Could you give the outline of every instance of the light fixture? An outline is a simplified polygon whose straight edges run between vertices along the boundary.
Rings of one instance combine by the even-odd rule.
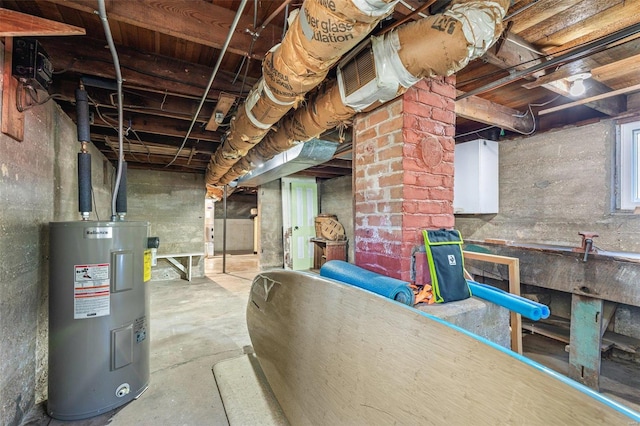
[[[584,94],[586,90],[586,88],[584,84],[584,80],[591,77],[591,73],[587,72],[586,73],[582,73],[566,78],[571,84],[569,89],[569,93],[572,97],[576,97],[580,96]]]

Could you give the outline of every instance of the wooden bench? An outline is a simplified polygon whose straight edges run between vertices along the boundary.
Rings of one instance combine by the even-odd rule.
[[[192,275],[192,257],[198,257],[202,258],[204,256],[204,252],[195,252],[193,253],[164,254],[157,254],[155,259],[165,259],[169,262],[174,266],[185,274],[188,281],[191,281]],[[188,258],[188,261],[186,267],[176,259],[180,258],[184,258]]]

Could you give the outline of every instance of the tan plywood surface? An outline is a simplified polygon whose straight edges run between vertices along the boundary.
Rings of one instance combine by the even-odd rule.
[[[333,282],[311,274],[289,271],[262,272],[254,281],[247,310],[247,321],[253,346],[269,383],[291,424],[299,425],[452,424],[514,424],[518,425],[565,424],[634,424],[640,417],[629,417],[594,397],[567,384],[545,367],[523,363],[513,352],[503,351],[423,313],[356,288]]]

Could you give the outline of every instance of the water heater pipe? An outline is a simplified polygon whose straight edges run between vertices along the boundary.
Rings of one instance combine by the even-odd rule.
[[[215,185],[226,172],[255,145],[260,142],[273,126],[293,107],[303,101],[305,94],[325,79],[329,70],[342,56],[366,37],[379,21],[392,12],[397,0],[306,0],[295,16],[281,44],[277,45],[268,52],[262,64],[263,75],[255,85],[231,122],[231,127],[222,145],[216,150],[208,166],[205,179],[208,186]]]
[[[372,42],[377,74],[377,83],[373,93],[364,93],[360,96],[346,96],[340,85],[335,83],[282,122],[278,130],[270,132],[259,145],[254,148],[228,172],[219,179],[220,186],[246,173],[257,165],[290,148],[296,144],[310,139],[350,118],[358,112],[371,106],[377,102],[381,104],[395,98],[424,77],[451,75],[465,66],[470,61],[482,55],[497,39],[502,30],[502,21],[509,5],[509,0],[482,1],[474,0],[462,0],[452,4],[442,13],[408,23],[380,37],[372,37]],[[218,199],[222,196],[222,188],[209,186],[208,195]]]
[[[83,142],[81,152],[77,153],[78,171],[78,207],[82,220],[89,220],[89,215],[92,210],[91,175],[91,154],[86,151],[86,143]]]
[[[91,155],[87,150],[87,145],[90,141],[90,132],[89,113],[88,96],[82,84],[75,92],[76,109],[77,119],[77,136],[78,140],[81,144],[81,150],[78,154],[77,158],[78,174],[78,207],[82,220],[89,220],[90,213],[92,210]]]

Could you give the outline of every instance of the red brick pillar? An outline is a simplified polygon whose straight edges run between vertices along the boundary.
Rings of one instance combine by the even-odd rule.
[[[395,100],[369,113],[359,115],[354,123],[355,258],[355,264],[369,270],[404,280],[410,280],[412,250],[423,243],[421,229],[450,228],[454,226],[453,205],[453,165],[455,122],[455,77],[434,79],[425,79]]]

